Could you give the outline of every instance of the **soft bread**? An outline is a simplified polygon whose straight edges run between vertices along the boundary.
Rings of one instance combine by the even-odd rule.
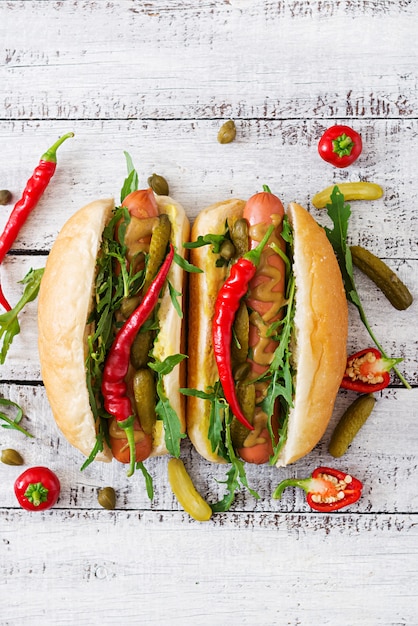
[[[278,466],[289,464],[307,454],[320,440],[329,422],[340,383],[345,369],[348,320],[347,304],[340,271],[332,248],[323,230],[306,210],[297,204],[291,203],[287,212],[294,231],[295,251],[294,267],[296,284],[295,340],[297,345],[293,366],[296,370],[295,380],[297,391],[289,419],[288,437],[277,462]],[[204,273],[191,275],[189,281],[190,296],[193,303],[189,320],[189,387],[205,391],[214,385],[219,378],[212,348],[211,327],[216,295],[226,276],[226,269],[215,267],[217,256],[204,247],[191,250],[191,262],[203,269]],[[208,438],[210,403],[191,395],[188,399],[187,424],[189,437],[199,453],[210,461],[223,462],[222,458],[213,451]],[[226,218],[232,214],[241,216],[246,202],[240,200],[230,200],[209,207],[199,214],[193,226],[191,240],[196,240],[199,235],[224,233]]]
[[[69,442],[88,457],[96,442],[94,418],[90,406],[86,382],[85,358],[86,354],[86,321],[92,305],[96,258],[100,247],[103,229],[110,218],[114,205],[113,199],[94,201],[81,209],[68,220],[58,235],[48,257],[39,292],[38,307],[38,345],[42,378],[55,421]],[[111,461],[110,450],[106,449],[95,458],[102,461]]]
[[[293,462],[309,453],[322,437],[331,418],[335,400],[346,367],[346,347],[348,327],[348,307],[341,275],[333,249],[324,231],[307,211],[296,203],[290,203],[287,214],[293,229],[294,245],[294,259],[293,270],[295,274],[296,294],[294,353],[294,365],[296,369],[294,406],[290,411],[287,438],[276,465],[283,466]]]
[[[100,247],[103,229],[110,218],[114,205],[113,199],[93,201],[75,213],[62,228],[50,252],[40,287],[38,307],[39,351],[42,378],[56,423],[70,443],[88,457],[96,442],[96,430],[87,392],[85,367],[87,327],[86,323],[93,301],[93,288],[96,269],[96,258]],[[169,290],[164,289],[158,314],[162,324],[154,350],[155,357],[162,360],[183,350],[184,341],[181,320],[172,305]],[[172,226],[171,239],[179,254],[183,253],[183,241],[189,239],[189,223],[183,208],[170,197],[156,196],[159,212],[169,215]],[[183,398],[178,389],[186,383],[184,365],[178,365],[164,379],[165,391],[185,431],[185,410]],[[167,278],[177,292],[184,293],[184,273],[177,264],[173,263]],[[157,421],[153,437],[153,455],[166,453],[162,421]],[[96,456],[96,460],[111,461],[112,455],[106,446],[104,451]],[[179,305],[184,304],[179,297]]]

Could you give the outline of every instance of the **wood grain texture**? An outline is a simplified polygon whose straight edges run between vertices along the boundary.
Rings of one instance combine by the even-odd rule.
[[[326,435],[309,456],[287,469],[247,467],[249,484],[261,495],[258,501],[242,489],[228,513],[216,515],[204,525],[193,521],[181,509],[168,486],[165,457],[146,461],[154,480],[155,498],[149,502],[140,473],[129,480],[121,464],[93,464],[81,473],[82,455],[71,448],[55,426],[39,375],[35,301],[21,314],[21,329],[0,372],[0,396],[20,403],[24,411],[23,425],[34,435],[33,439],[0,427],[0,448],[13,447],[23,453],[26,467],[44,463],[56,471],[62,483],[60,499],[52,511],[30,514],[17,507],[12,483],[23,468],[0,465],[0,626],[184,625],[331,626],[409,626],[417,624],[418,426],[418,337],[416,333],[418,285],[418,172],[414,150],[418,132],[418,74],[417,3],[410,0],[166,0],[46,1],[0,0],[0,188],[10,188],[16,201],[41,154],[63,133],[73,130],[76,136],[60,148],[55,178],[0,268],[0,281],[12,303],[17,302],[23,286],[18,283],[30,267],[42,267],[60,227],[79,207],[99,197],[118,196],[126,171],[124,149],[132,155],[143,185],[154,170],[168,178],[171,194],[183,204],[192,222],[200,209],[225,197],[247,198],[267,183],[285,204],[294,200],[307,207],[321,224],[329,224],[325,212],[312,209],[311,198],[319,190],[338,181],[370,180],[381,184],[385,192],[380,201],[352,203],[349,238],[386,260],[408,285],[416,301],[406,312],[395,311],[368,278],[355,271],[356,283],[372,327],[389,354],[405,359],[400,365],[414,389],[406,390],[396,381],[377,396],[376,407],[344,457],[334,460],[326,450],[333,427],[356,394],[341,390]],[[365,483],[362,498],[353,506],[330,516],[311,512],[301,489],[287,489],[280,501],[272,501],[271,492],[282,478],[308,476],[316,466],[326,464],[350,471]],[[317,156],[317,143],[324,130],[335,122],[349,123],[363,134],[364,151],[354,165],[340,172]],[[223,496],[226,469],[201,460],[187,441],[182,443],[182,457],[199,491],[211,503]],[[349,352],[371,343],[356,311],[350,306]],[[222,146],[215,139],[221,122],[232,117],[237,124],[237,140]],[[115,511],[105,511],[97,503],[98,489],[111,484],[118,494]],[[11,210],[10,205],[0,210],[0,232]]]
[[[340,1],[286,0],[260,3],[255,1],[189,2],[141,2],[123,0],[106,2],[38,2],[0,1],[0,41],[4,42],[0,68],[3,117],[8,120],[47,119],[182,119],[235,117],[280,119],[312,117],[326,119],[335,117],[374,118],[413,117],[417,106],[415,14],[413,3],[382,0]],[[48,37],[38,37],[41,32],[48,32]]]

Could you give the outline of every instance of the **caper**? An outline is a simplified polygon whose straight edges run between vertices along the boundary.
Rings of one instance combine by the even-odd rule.
[[[231,241],[227,239],[225,239],[222,243],[220,249],[220,254],[224,259],[229,260],[234,257],[235,253],[235,247]]]
[[[133,381],[133,386],[136,409],[142,428],[146,434],[152,434],[153,429],[156,421],[156,413],[155,409],[156,405],[156,390],[154,376],[150,369],[140,369],[135,373]]]
[[[1,462],[8,465],[14,466],[18,466],[23,465],[24,461],[20,453],[13,449],[4,449],[1,454]]]
[[[223,124],[219,130],[217,136],[218,142],[222,144],[226,144],[231,142],[235,139],[236,135],[236,126],[234,120],[229,120]]]
[[[157,195],[168,196],[169,194],[169,188],[168,184],[166,180],[163,176],[153,173],[148,179],[148,184]]]
[[[245,381],[247,378],[250,372],[251,368],[250,363],[246,362],[243,362],[238,365],[234,368],[233,372],[234,380],[237,381]]]
[[[351,246],[350,248],[354,265],[367,275],[377,286],[396,309],[401,310],[407,309],[413,303],[413,297],[406,286],[395,273],[386,263],[366,249],[360,246]]]
[[[239,218],[234,221],[230,223],[229,226],[231,239],[235,247],[237,257],[241,257],[248,251],[249,247],[249,234],[248,223],[245,218]]]
[[[131,314],[138,306],[141,300],[140,296],[134,296],[130,297],[124,297],[121,303],[120,312],[126,320]]]
[[[5,190],[0,190],[0,205],[5,205],[9,204],[12,198],[12,196],[11,191],[3,189]]]
[[[346,451],[358,432],[364,424],[371,413],[375,405],[376,399],[372,394],[365,394],[358,397],[347,409],[342,416],[333,433],[329,444],[328,451],[333,457],[338,458],[342,456]]]
[[[108,486],[100,489],[98,493],[97,499],[99,504],[104,508],[112,511],[115,507],[116,501],[116,494],[113,488]]]

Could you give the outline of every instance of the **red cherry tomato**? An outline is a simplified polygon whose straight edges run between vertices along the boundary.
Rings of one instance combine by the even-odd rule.
[[[319,142],[318,149],[319,155],[326,161],[339,168],[344,168],[352,164],[359,156],[362,150],[362,140],[360,134],[355,131],[350,127],[342,125],[336,125],[326,130]]]
[[[60,492],[60,481],[54,472],[45,467],[39,466],[25,470],[16,480],[14,486],[15,495],[20,505],[25,509],[31,511],[39,511],[51,508],[57,502]]]

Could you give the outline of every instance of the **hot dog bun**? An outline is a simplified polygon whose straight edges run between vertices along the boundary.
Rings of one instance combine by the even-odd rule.
[[[293,229],[294,245],[294,267],[296,291],[295,329],[293,339],[293,367],[295,371],[295,389],[294,406],[290,410],[287,440],[276,462],[279,467],[296,461],[311,451],[323,435],[331,417],[335,400],[345,368],[348,325],[347,303],[339,267],[333,250],[323,230],[306,210],[297,204],[291,203],[287,211],[289,221]],[[227,271],[224,267],[215,267],[217,256],[205,247],[191,249],[191,262],[202,269],[204,273],[191,275],[189,281],[190,298],[193,303],[189,318],[189,340],[188,387],[205,391],[213,386],[219,378],[213,352],[211,327],[216,296],[226,277]],[[188,399],[187,422],[188,434],[198,452],[209,461],[223,462],[222,458],[212,450],[208,437],[210,402],[191,395]],[[193,226],[191,240],[195,241],[199,235],[224,232],[226,217],[233,214],[241,217],[245,202],[241,200],[231,200],[210,206],[199,214]]]
[[[46,392],[56,423],[69,442],[86,456],[90,454],[96,442],[96,433],[94,419],[90,406],[86,382],[85,359],[87,351],[86,339],[89,332],[86,322],[93,303],[93,288],[96,271],[96,260],[100,247],[104,227],[110,219],[114,205],[113,199],[102,199],[90,203],[78,211],[67,221],[58,235],[48,257],[40,288],[38,304],[38,343],[41,372]],[[158,313],[160,321],[160,330],[153,352],[161,360],[182,350],[183,334],[181,320],[172,305],[168,289],[164,289]],[[171,241],[181,254],[183,241],[189,238],[189,224],[183,208],[169,197],[156,196],[159,211],[169,215],[172,226]],[[184,400],[178,390],[184,383],[185,374],[184,367],[180,365],[164,378],[165,392],[185,429],[185,413]],[[153,455],[166,453],[162,423],[157,421],[153,439]],[[177,291],[183,293],[184,283],[183,270],[173,262],[168,278]],[[104,450],[96,456],[96,460],[109,461],[113,458],[111,452],[105,445]]]

